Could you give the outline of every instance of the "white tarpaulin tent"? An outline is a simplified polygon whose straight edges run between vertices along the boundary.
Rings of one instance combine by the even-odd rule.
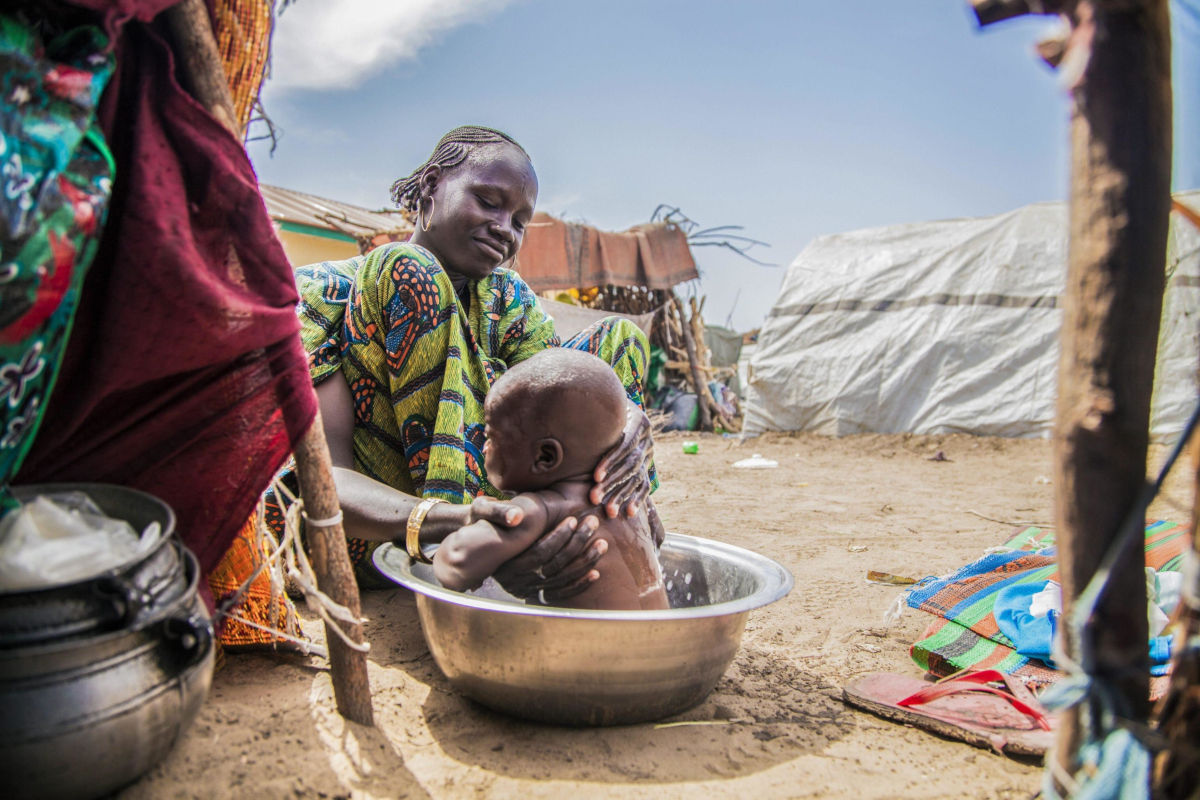
[[[1044,436],[1050,433],[1054,415],[1061,306],[1067,255],[1067,212],[1064,204],[1034,204],[999,216],[891,226],[819,237],[799,254],[789,269],[750,363],[745,429],[749,433],[777,430],[841,435],[868,432],[965,433],[1008,436]],[[1179,432],[1197,399],[1200,353],[1200,230],[1173,212],[1168,245],[1168,288],[1164,303],[1151,426],[1152,436],[1163,439]],[[1186,206],[1200,208],[1200,190],[1176,195]]]

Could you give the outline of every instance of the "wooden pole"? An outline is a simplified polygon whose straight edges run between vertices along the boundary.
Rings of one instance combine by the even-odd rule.
[[[204,0],[183,0],[163,12],[174,43],[174,52],[191,90],[198,101],[241,142],[242,133],[236,121],[233,103]],[[339,508],[323,426],[319,413],[295,450],[296,470],[308,515],[316,520],[336,517]],[[338,525],[307,530],[313,565],[320,589],[337,602],[345,606],[357,617],[361,615],[359,592],[345,545],[344,530]],[[331,674],[337,707],[343,717],[365,725],[373,725],[373,717],[365,654],[347,647],[337,635],[327,629],[326,638],[330,654]],[[353,641],[361,643],[363,639],[362,625],[343,627]]]
[[[1145,484],[1150,404],[1164,285],[1166,240],[1170,200],[1171,136],[1170,48],[1167,0],[1078,0],[1071,14],[1072,32],[1065,61],[1084,65],[1072,85],[1070,238],[1059,371],[1054,453],[1057,535],[1066,620]],[[1111,575],[1107,594],[1097,607],[1091,635],[1096,678],[1117,689],[1129,719],[1144,722],[1148,711],[1148,638],[1143,554],[1140,542],[1121,558]],[[1097,718],[1085,704],[1062,717],[1056,757],[1063,767],[1073,772],[1077,748]],[[1078,659],[1082,646],[1064,625],[1069,653]]]
[[[306,527],[306,537],[319,587],[336,602],[346,606],[356,618],[361,616],[360,596],[347,550],[343,526],[339,523],[331,526]],[[296,471],[307,516],[314,519],[329,519],[338,515],[340,508],[332,474],[332,466],[319,410],[312,425],[295,450]],[[326,639],[337,708],[344,717],[364,725],[373,725],[373,717],[366,654],[348,647],[336,633],[330,630],[326,622]],[[342,629],[356,644],[364,641],[362,626],[342,623]]]
[[[191,93],[211,114],[237,137],[239,142],[243,140],[244,133],[238,123],[231,94],[206,5],[203,0],[182,0],[162,13],[174,44],[173,52]]]
[[[1150,404],[1164,285],[1166,239],[1170,201],[1171,133],[1170,43],[1167,0],[971,0],[981,25],[1029,13],[1060,13],[1071,22],[1068,38],[1046,44],[1040,52],[1049,63],[1067,68],[1072,100],[1071,137],[1070,239],[1055,423],[1056,515],[1065,620],[1131,511],[1145,482]],[[1146,597],[1142,548],[1130,547],[1111,574],[1108,591],[1096,609],[1089,646],[1096,678],[1115,688],[1124,716],[1141,723],[1148,712],[1148,671]],[[1073,773],[1079,744],[1096,720],[1096,710],[1085,704],[1062,717],[1055,758],[1060,766]],[[1078,660],[1083,646],[1064,626],[1069,654]]]

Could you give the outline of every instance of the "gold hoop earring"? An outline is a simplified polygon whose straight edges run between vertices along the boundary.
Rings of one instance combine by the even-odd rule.
[[[435,202],[432,194],[429,198],[430,209],[429,213],[425,216],[424,222],[422,224],[422,230],[426,232],[429,231],[435,207]]]

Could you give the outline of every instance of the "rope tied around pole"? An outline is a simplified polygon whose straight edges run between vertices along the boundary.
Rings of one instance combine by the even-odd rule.
[[[360,624],[366,621],[319,590],[313,569],[303,546],[300,531],[300,518],[315,527],[328,527],[341,523],[342,511],[327,519],[310,520],[304,512],[302,499],[297,497],[277,478],[274,482],[275,492],[284,513],[284,535],[278,542],[266,523],[261,499],[257,516],[255,548],[260,552],[268,548],[268,554],[233,595],[220,605],[216,616],[232,619],[265,631],[298,646],[306,653],[328,656],[326,649],[301,637],[293,621],[286,631],[252,622],[234,613],[254,581],[266,570],[270,578],[272,603],[270,617],[273,622],[279,618],[276,599],[284,590],[285,580],[289,580],[303,592],[306,607],[325,622],[348,647],[362,653],[369,652],[369,642],[358,643],[352,640],[338,623]]]

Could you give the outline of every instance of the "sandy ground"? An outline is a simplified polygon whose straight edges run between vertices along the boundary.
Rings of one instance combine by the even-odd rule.
[[[386,797],[705,798],[829,797],[864,798],[1022,798],[1034,795],[1040,780],[1040,765],[1021,762],[858,712],[840,702],[840,685],[860,674],[880,670],[920,676],[906,651],[928,623],[927,615],[909,609],[889,628],[883,617],[898,595],[897,588],[866,583],[868,569],[912,576],[946,573],[1009,538],[1027,523],[1052,520],[1051,448],[1046,440],[871,435],[842,438],[771,435],[743,442],[713,435],[664,434],[656,444],[663,485],[656,500],[669,530],[728,541],[764,553],[788,567],[797,585],[788,598],[751,614],[739,654],[708,700],[674,719],[710,723],[657,728],[652,724],[603,729],[561,729],[502,717],[467,700],[450,689],[426,649],[411,595],[400,589],[364,595],[376,724],[373,729],[346,723],[335,713],[326,663],[321,659],[277,654],[230,656],[196,722],[165,762],[120,795],[124,798],[213,797],[382,798]],[[1184,522],[1190,499],[1179,469],[1154,515]],[[731,470],[731,463],[756,452],[780,462],[775,470]],[[699,455],[682,454],[684,439],[699,440]],[[948,460],[931,460],[940,450]]]

